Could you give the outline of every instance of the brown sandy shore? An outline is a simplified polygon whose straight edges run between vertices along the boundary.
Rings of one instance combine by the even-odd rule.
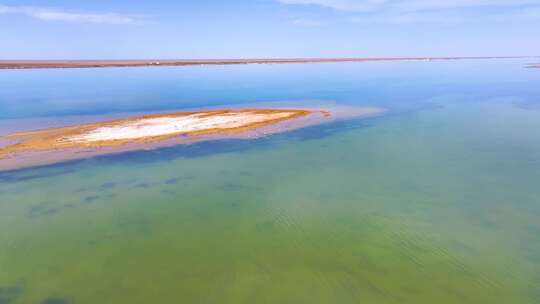
[[[17,132],[0,136],[0,140],[8,141],[8,144],[0,145],[0,170],[10,170],[39,165],[43,165],[106,154],[138,150],[144,150],[210,140],[230,138],[257,138],[262,136],[296,129],[342,118],[374,116],[384,112],[384,109],[367,107],[343,108],[325,109],[232,109],[166,113],[145,115],[77,125]]]
[[[443,60],[460,60],[483,59],[507,59],[532,58],[528,56],[497,56],[493,57],[383,57],[361,58],[275,58],[265,59],[261,58],[249,59],[182,59],[178,60],[172,59],[124,60],[0,60],[0,69],[28,69],[51,68],[87,68],[110,67],[138,67],[161,66],[180,66],[203,65],[222,65],[245,64],[279,64],[302,63],[320,63],[343,62],[358,62],[381,61],[420,61]]]

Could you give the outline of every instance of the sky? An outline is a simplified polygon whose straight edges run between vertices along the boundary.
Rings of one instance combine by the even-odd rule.
[[[196,1],[140,0],[104,0],[82,1],[78,0],[18,1],[0,0],[0,59],[117,59],[246,58],[339,57],[436,56],[475,56],[540,55],[540,0],[272,0],[200,0]]]

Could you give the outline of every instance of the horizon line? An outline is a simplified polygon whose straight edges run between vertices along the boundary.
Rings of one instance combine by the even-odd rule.
[[[420,61],[443,60],[474,60],[497,59],[513,59],[540,58],[540,56],[522,55],[520,56],[426,56],[418,57],[414,56],[400,57],[299,57],[251,58],[223,58],[191,59],[0,59],[0,69],[33,69],[56,68],[95,68],[118,67],[139,67],[164,66],[216,65],[251,64],[282,64],[305,63],[328,63],[351,62],[388,61]]]

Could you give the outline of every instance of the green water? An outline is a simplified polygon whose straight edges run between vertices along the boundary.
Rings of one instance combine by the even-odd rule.
[[[540,303],[540,110],[519,105],[512,99],[479,99],[474,102],[454,102],[456,97],[442,96],[431,101],[435,106],[419,110],[401,112],[374,119],[336,123],[250,141],[229,141],[119,155],[0,174],[0,304],[37,303],[57,304],[122,303]]]
[[[164,303],[168,302],[219,303],[287,302],[398,303],[534,303],[540,299],[539,279],[540,267],[540,187],[540,133],[530,131],[540,129],[540,114],[506,105],[452,107],[381,119],[362,125],[358,124],[327,137],[310,139],[277,137],[267,146],[240,151],[143,164],[129,163],[100,166],[85,165],[82,169],[60,175],[2,184],[0,280],[4,289],[17,286],[22,290],[15,303],[37,303],[46,297],[61,298],[74,303]]]

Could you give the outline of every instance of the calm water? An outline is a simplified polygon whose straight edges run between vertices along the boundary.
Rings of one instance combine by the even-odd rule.
[[[390,109],[390,115],[368,120],[354,120],[313,127],[251,141],[231,140],[117,155],[17,171],[0,172],[0,304],[35,303],[56,304],[125,303],[540,303],[540,71],[523,68],[524,61],[493,61],[422,62],[109,69],[0,71],[0,128],[22,119],[51,120],[72,115],[107,114],[254,103],[375,105]]]

